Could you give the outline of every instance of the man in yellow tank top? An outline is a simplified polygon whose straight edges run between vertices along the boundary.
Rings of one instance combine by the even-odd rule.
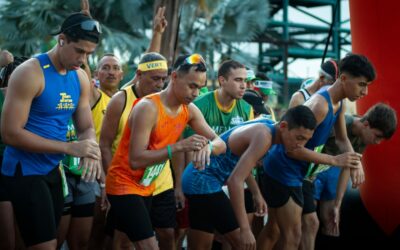
[[[191,56],[183,56],[178,58],[171,76],[171,82],[165,91],[145,97],[135,105],[129,117],[120,143],[108,172],[106,183],[106,190],[113,212],[116,217],[116,229],[126,233],[137,249],[158,249],[157,241],[154,236],[152,223],[150,217],[151,201],[155,186],[153,180],[158,178],[161,169],[165,168],[165,162],[178,152],[195,151],[194,162],[195,166],[202,168],[208,163],[210,154],[219,154],[225,151],[225,145],[207,124],[200,112],[191,102],[198,96],[200,88],[204,86],[206,81],[206,70],[204,61],[198,53]],[[186,124],[191,125],[198,134],[176,143]],[[215,140],[209,142],[210,138]],[[144,65],[148,67],[152,65]]]
[[[91,85],[92,89],[91,94],[90,103],[92,111],[92,115],[96,133],[96,138],[98,142],[100,137],[101,126],[108,103],[113,95],[118,91],[119,85],[123,77],[123,73],[121,65],[119,59],[113,54],[105,54],[99,61],[96,70],[95,75],[99,83],[98,87]]]
[[[143,54],[139,63],[139,67],[136,73],[136,84],[133,79],[126,87],[113,96],[107,108],[100,137],[100,142],[102,154],[102,161],[104,170],[106,173],[113,156],[120,142],[124,128],[133,105],[137,100],[147,95],[161,91],[168,75],[167,61],[163,56],[154,52]],[[161,249],[170,249],[174,239],[175,215],[175,207],[173,185],[173,180],[169,160],[160,175],[155,182],[156,187],[153,196],[151,213],[153,225],[155,228]],[[119,241],[118,231],[114,237],[114,243]],[[123,235],[121,241],[125,241],[126,236]]]

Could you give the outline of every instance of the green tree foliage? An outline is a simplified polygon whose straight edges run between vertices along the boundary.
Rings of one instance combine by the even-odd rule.
[[[2,48],[6,48],[15,54],[26,55],[30,55],[48,50],[54,43],[54,37],[49,34],[58,30],[62,22],[70,13],[80,11],[80,0],[51,0],[47,1],[39,0],[7,0],[4,5],[0,7],[0,26],[3,30],[0,34],[0,43]],[[90,10],[93,17],[101,22],[103,33],[103,38],[100,45],[97,50],[97,54],[119,51],[125,58],[133,58],[141,54],[147,47],[149,40],[145,35],[145,30],[150,28],[151,24],[153,7],[153,1],[147,0],[98,0],[94,1],[90,1],[91,6]]]
[[[268,14],[269,5],[267,0],[182,0],[180,10],[179,53],[199,52],[210,57],[215,53],[221,54],[223,58],[232,58],[252,65],[256,64],[256,59],[248,55],[246,51],[239,50],[235,45],[240,42],[247,42],[253,40],[259,33],[264,31]],[[28,56],[49,50],[56,43],[51,33],[58,30],[62,22],[70,13],[80,11],[80,0],[5,0],[4,5],[0,6],[0,26],[2,30],[0,34],[0,48],[8,49],[14,54]],[[131,61],[145,51],[149,43],[149,39],[145,32],[151,30],[154,5],[154,1],[150,0],[90,0],[90,11],[93,17],[100,21],[103,30],[102,39],[96,52],[99,56],[105,52],[118,52],[123,57],[123,61]]]
[[[180,32],[179,37],[180,38],[181,50],[190,53],[196,51],[210,56],[210,50],[220,53],[222,58],[232,58],[250,64],[256,64],[256,58],[249,55],[248,51],[242,51],[234,45],[241,42],[250,42],[265,30],[269,12],[269,4],[267,0],[256,0],[252,1],[234,0],[222,0],[218,1],[208,0],[201,0],[199,1],[185,1],[182,7]]]

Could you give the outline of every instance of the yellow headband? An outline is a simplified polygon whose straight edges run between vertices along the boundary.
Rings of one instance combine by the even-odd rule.
[[[163,60],[155,60],[157,61],[152,61],[139,64],[138,66],[138,70],[143,71],[141,72],[148,71],[161,69],[165,70],[168,70],[167,62]]]

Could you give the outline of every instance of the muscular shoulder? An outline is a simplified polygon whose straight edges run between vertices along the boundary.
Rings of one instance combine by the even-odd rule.
[[[291,98],[289,105],[290,108],[293,107],[303,104],[305,100],[303,94],[298,91],[294,93]]]
[[[125,105],[126,101],[126,94],[125,90],[121,90],[119,91],[111,97],[109,104],[110,105],[114,105],[123,107]]]
[[[106,114],[111,112],[121,114],[126,106],[126,105],[130,105],[130,107],[132,107],[132,103],[128,104],[126,102],[126,94],[124,90],[121,90],[112,96],[107,106]]]
[[[242,128],[235,129],[232,133],[230,137],[229,143],[231,147],[243,147],[243,145],[247,145],[257,152],[253,152],[260,156],[266,152],[271,145],[272,141],[272,135],[270,129],[264,125],[259,123],[255,123],[253,124],[249,124]]]
[[[31,58],[17,67],[14,71],[10,77],[9,84],[8,89],[9,87],[10,92],[17,91],[23,91],[30,94],[37,96],[41,93],[44,88],[44,79],[43,72],[41,69],[39,61],[35,58]]]
[[[314,114],[315,117],[317,121],[317,124],[319,124],[323,121],[327,114],[329,110],[328,104],[324,97],[318,94],[314,94],[309,100],[304,103],[305,106],[309,107]]]
[[[191,103],[188,105],[189,115],[190,119],[191,119],[199,115],[202,115],[202,111],[200,111],[199,107],[193,103]]]
[[[251,125],[250,131],[250,135],[255,138],[256,138],[257,141],[263,142],[267,140],[267,141],[269,144],[272,137],[272,136],[270,128],[269,128],[263,124],[253,124],[255,125]]]
[[[78,76],[81,86],[83,85],[81,84],[88,85],[89,87],[90,81],[86,73],[83,69],[79,68],[76,72]]]
[[[156,104],[153,100],[146,98],[142,98],[133,108],[132,113],[140,113],[144,115],[145,115],[146,119],[149,117],[153,117],[158,115],[158,109]]]

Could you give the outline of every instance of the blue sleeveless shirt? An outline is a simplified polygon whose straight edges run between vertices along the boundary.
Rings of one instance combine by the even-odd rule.
[[[191,162],[187,167],[186,167],[182,176],[182,189],[185,194],[206,194],[215,193],[221,191],[223,186],[231,174],[240,158],[240,156],[234,155],[231,151],[229,147],[228,141],[231,134],[234,130],[240,127],[251,124],[263,124],[270,130],[273,139],[275,135],[275,122],[267,119],[258,119],[246,122],[245,122],[221,134],[220,137],[227,145],[226,153],[216,156],[211,156],[210,163],[204,170],[196,170]]]
[[[44,77],[44,88],[40,96],[34,98],[31,105],[28,118],[25,129],[37,135],[47,139],[61,141],[66,141],[67,128],[69,120],[75,111],[79,101],[80,95],[80,82],[76,71],[69,71],[64,75],[59,74],[47,54],[41,54],[36,57],[40,64]],[[64,158],[64,154],[38,153],[29,152],[11,146],[7,146],[4,153],[2,169],[2,174],[9,176],[14,176],[17,164],[20,163],[23,175],[46,175],[58,165],[59,161]]]
[[[287,186],[301,186],[308,169],[309,162],[299,161],[288,157],[283,144],[275,144],[271,149],[268,154],[264,159],[263,163],[265,172],[274,179]],[[323,121],[318,126],[314,132],[313,136],[307,143],[305,147],[314,151],[317,147],[323,146],[329,137],[331,130],[333,127],[342,108],[342,102],[340,102],[340,106],[335,115],[333,112],[333,107],[329,93],[326,88],[325,88],[315,93],[324,97],[328,104],[328,112]]]

